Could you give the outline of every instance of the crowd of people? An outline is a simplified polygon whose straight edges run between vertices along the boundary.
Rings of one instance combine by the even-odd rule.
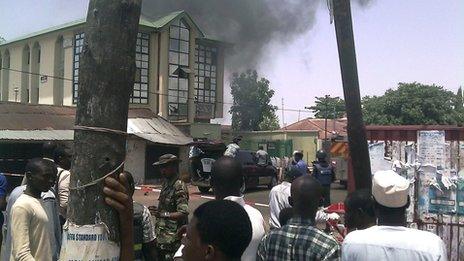
[[[203,204],[194,210],[192,217],[189,222],[189,194],[187,186],[179,177],[179,158],[171,154],[162,155],[153,165],[159,169],[163,181],[157,206],[149,208],[133,200],[135,183],[131,173],[125,171],[117,177],[106,177],[103,191],[106,203],[118,212],[121,226],[120,260],[183,260],[187,261],[208,260],[413,260],[448,260],[444,242],[434,234],[406,227],[406,210],[410,203],[409,193],[410,182],[391,170],[374,173],[372,190],[358,190],[348,195],[345,201],[345,226],[348,233],[341,244],[332,234],[318,228],[318,224],[324,224],[328,221],[341,218],[336,214],[328,214],[324,210],[330,203],[330,185],[333,180],[333,172],[326,160],[324,152],[319,152],[311,175],[300,151],[294,154],[294,164],[285,173],[282,183],[274,187],[269,194],[270,220],[265,221],[260,211],[247,204],[241,191],[244,180],[241,164],[233,156],[239,148],[237,140],[226,155],[213,162],[211,181],[215,199]],[[59,260],[63,225],[66,221],[66,214],[68,206],[69,184],[72,151],[46,142],[43,148],[43,157],[30,160],[26,165],[24,183],[12,191],[7,200],[1,185],[5,182],[0,176],[0,206],[6,210],[2,231],[3,239],[1,250],[1,260]]]

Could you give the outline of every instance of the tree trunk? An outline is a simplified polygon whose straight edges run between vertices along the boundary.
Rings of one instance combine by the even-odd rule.
[[[361,103],[355,49],[350,4],[350,0],[334,0],[333,3],[335,25],[340,63],[348,123],[347,128],[350,154],[352,159],[353,172],[355,179],[356,189],[371,189],[371,176],[370,161],[366,136],[361,107]]]
[[[127,128],[128,109],[130,94],[133,88],[135,71],[135,51],[141,6],[141,0],[90,0],[86,24],[84,50],[80,58],[78,101],[76,116],[76,126],[99,127],[126,132]],[[115,211],[105,204],[102,192],[103,182],[81,189],[71,189],[85,185],[102,177],[114,170],[125,160],[126,136],[110,132],[100,132],[93,130],[76,129],[74,137],[74,152],[68,209],[68,222],[78,225],[90,225],[102,222],[107,226],[110,240],[119,242],[119,221]],[[121,169],[115,173],[120,173]]]

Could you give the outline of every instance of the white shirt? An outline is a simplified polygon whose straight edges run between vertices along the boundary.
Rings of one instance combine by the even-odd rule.
[[[252,238],[250,243],[243,254],[241,258],[242,261],[252,261],[256,260],[257,251],[259,244],[261,240],[265,234],[264,219],[261,213],[256,209],[246,204],[243,197],[230,196],[223,199],[233,201],[237,203],[243,207],[247,213],[251,222],[252,228]]]
[[[233,158],[235,157],[237,153],[240,148],[238,144],[234,143],[232,143],[228,145],[225,152],[224,151],[224,156],[233,157]]]
[[[256,153],[256,154],[258,161],[258,165],[266,165],[267,163],[268,153],[266,151],[262,150],[258,150]]]
[[[269,223],[271,229],[280,228],[281,226],[279,220],[279,214],[282,209],[291,207],[288,199],[291,194],[290,190],[291,186],[291,182],[283,181],[281,184],[274,186],[271,190],[269,194],[269,202],[270,216]],[[316,214],[316,219],[316,223],[328,221],[329,217],[327,213],[325,213],[323,209],[319,209]]]
[[[444,242],[436,235],[429,232],[397,226],[374,226],[364,230],[354,231],[348,234],[343,243],[342,248],[342,260],[355,260],[359,261],[368,260],[395,260],[399,261],[404,260],[439,261],[447,260],[446,248]]]
[[[67,210],[69,194],[70,174],[71,173],[67,170],[58,167],[58,173],[59,177],[57,181],[57,186],[58,190],[57,192],[59,205],[59,209],[60,215],[66,218],[67,214]]]

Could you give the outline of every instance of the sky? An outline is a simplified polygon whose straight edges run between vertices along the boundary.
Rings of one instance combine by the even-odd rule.
[[[361,95],[382,95],[387,89],[396,87],[398,82],[417,82],[443,86],[449,90],[456,91],[460,85],[464,85],[464,0],[447,0],[443,1],[431,0],[373,0],[366,8],[356,4],[352,5],[353,24]],[[324,0],[320,0],[316,23],[306,32],[292,42],[284,44],[271,42],[265,47],[266,53],[257,69],[260,76],[267,78],[275,92],[272,103],[281,109],[283,98],[285,122],[287,125],[311,115],[304,107],[313,105],[316,96],[330,95],[343,97],[342,87],[334,25],[330,23],[329,13]],[[0,0],[0,35],[8,40],[29,33],[84,17],[87,10],[88,0]],[[224,119],[216,120],[226,124],[230,123],[230,116],[226,115]],[[226,91],[225,102],[232,102],[230,94]],[[282,125],[282,109],[277,112]],[[286,110],[302,110],[300,112]]]

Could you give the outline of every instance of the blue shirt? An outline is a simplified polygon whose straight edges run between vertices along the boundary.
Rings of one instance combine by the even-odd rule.
[[[308,173],[308,167],[307,163],[302,160],[299,161],[295,164],[297,165],[292,166],[295,168],[303,175]]]
[[[7,185],[8,185],[6,177],[1,173],[0,174],[0,197],[5,197],[7,193],[6,194],[7,189]]]

